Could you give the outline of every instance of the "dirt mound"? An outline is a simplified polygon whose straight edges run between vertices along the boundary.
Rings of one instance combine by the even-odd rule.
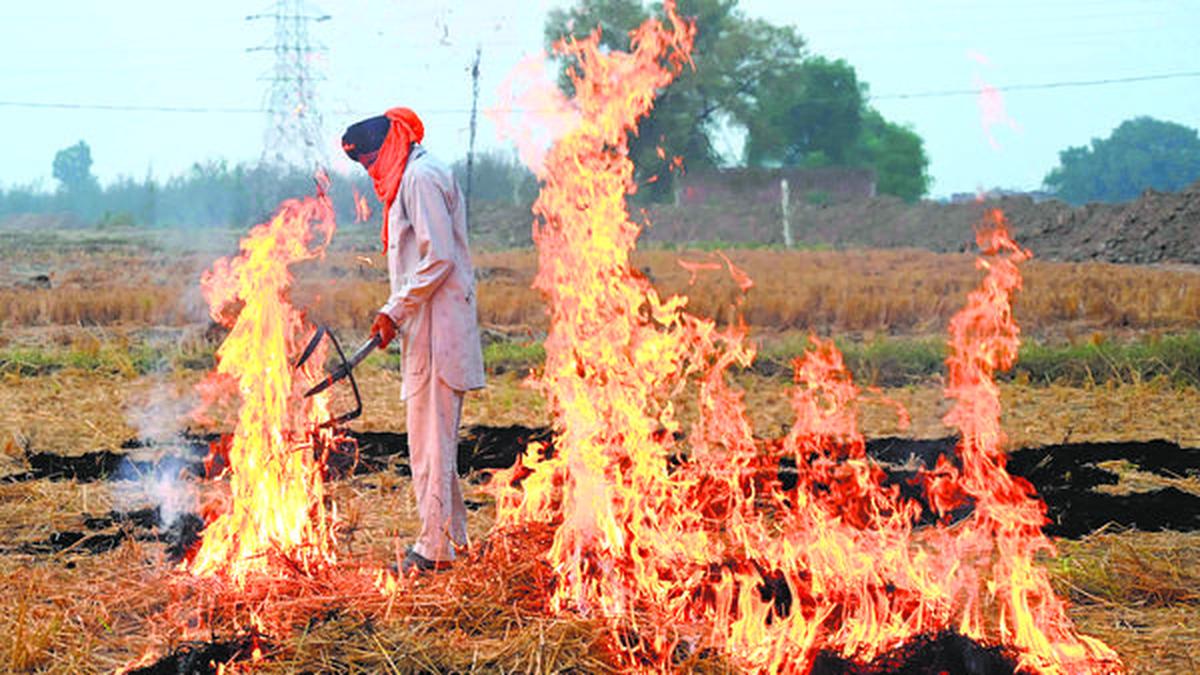
[[[1027,196],[1007,196],[980,202],[946,204],[929,201],[911,204],[890,196],[830,203],[809,203],[798,194],[789,205],[792,238],[801,245],[841,248],[918,248],[941,252],[975,251],[974,228],[988,208],[1002,208],[1016,232],[1018,241],[1032,250],[1038,259],[1127,263],[1200,263],[1200,180],[1179,193],[1162,193],[1149,190],[1132,202],[1115,204],[1095,203],[1076,208],[1057,200],[1037,202]],[[783,244],[782,207],[777,201],[729,197],[700,203],[629,208],[634,221],[648,224],[641,241],[662,244]],[[472,242],[489,248],[531,245],[530,228],[533,218],[527,207],[491,203],[480,205],[473,217]]]
[[[1136,201],[1119,204],[1095,203],[1076,208],[1056,200],[1037,202],[1025,196],[1009,196],[977,203],[946,204],[931,202],[908,204],[890,196],[828,205],[797,204],[792,207],[791,221],[794,240],[810,245],[877,248],[912,247],[942,252],[974,251],[974,227],[987,208],[1003,209],[1022,244],[1032,249],[1039,259],[1073,261],[1093,260],[1120,263],[1200,262],[1200,181],[1179,193],[1146,192]],[[691,207],[659,207],[648,214],[653,225],[644,236],[652,242],[710,241],[782,243],[782,223],[779,205],[747,204],[742,209],[731,205]]]
[[[1058,202],[1029,205],[1017,230],[1024,244],[1041,253],[1040,257],[1067,260],[1096,260],[1121,263],[1200,262],[1200,180],[1181,192],[1163,193],[1148,190],[1136,200],[1121,204],[1090,204],[1077,209],[1066,209]]]

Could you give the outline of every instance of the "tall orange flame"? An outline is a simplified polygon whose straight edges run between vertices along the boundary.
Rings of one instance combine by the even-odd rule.
[[[1012,316],[1011,297],[1022,285],[1017,265],[1031,256],[1012,240],[1003,212],[989,209],[976,239],[985,256],[978,259],[977,266],[988,272],[981,287],[969,294],[967,306],[951,319],[946,396],[956,402],[943,421],[961,433],[957,452],[963,467],[953,481],[974,504],[972,515],[955,534],[955,547],[960,549],[964,543],[977,550],[985,543],[984,559],[991,562],[989,589],[997,609],[1000,640],[1021,650],[1021,666],[1043,672],[1087,672],[1089,663],[1118,661],[1115,653],[1100,641],[1075,634],[1064,603],[1054,594],[1046,570],[1033,562],[1039,552],[1054,554],[1054,547],[1040,529],[1046,521],[1044,504],[1036,498],[1032,484],[1005,471],[1004,435],[1000,425],[1001,404],[993,373],[1010,368],[1017,359],[1020,331]],[[964,633],[980,634],[984,627],[979,616],[964,616]]]
[[[295,378],[289,360],[311,329],[287,297],[292,280],[289,265],[322,255],[335,230],[334,212],[321,180],[317,197],[285,201],[270,221],[254,227],[241,242],[238,256],[219,259],[202,277],[202,289],[214,319],[230,325],[231,331],[217,352],[216,378],[232,380],[240,397],[240,407],[228,451],[230,498],[226,508],[206,527],[201,545],[188,567],[194,575],[225,574],[241,586],[249,574],[281,569],[280,560],[304,570],[335,561],[332,513],[328,513],[320,466],[314,458],[312,431],[325,417],[325,399],[302,399],[302,378]],[[231,307],[241,306],[234,321],[227,320]]]
[[[584,40],[559,42],[555,50],[577,63],[569,72],[579,121],[551,148],[538,172],[543,188],[534,208],[539,267],[535,285],[548,300],[551,320],[545,367],[536,379],[553,412],[554,450],[531,444],[517,467],[496,477],[497,534],[534,522],[555,528],[547,559],[557,575],[549,608],[609,618],[616,650],[634,667],[669,668],[682,649],[721,648],[738,667],[757,672],[807,672],[821,651],[867,662],[919,636],[954,629],[986,644],[1003,644],[1016,653],[1023,668],[1050,672],[1116,672],[1122,667],[1111,648],[1076,633],[1033,555],[1051,548],[1040,530],[1045,515],[1028,484],[1005,473],[995,372],[1011,365],[1019,342],[1010,302],[1021,281],[1016,266],[1029,255],[1013,243],[998,212],[981,229],[983,284],[952,323],[948,394],[956,404],[945,420],[963,435],[956,458],[924,472],[924,500],[903,496],[868,455],[856,418],[859,392],[833,343],[819,340],[795,365],[795,423],[786,438],[765,442],[754,438],[741,392],[728,384],[727,369],[750,364],[755,354],[740,323],[725,329],[685,311],[686,297],[662,298],[629,261],[641,228],[629,219],[624,198],[636,190],[627,139],[660,90],[688,63],[695,30],[667,1],[665,22],[651,19],[633,33],[631,52],[601,51],[598,31]],[[684,428],[671,403],[695,385],[698,419]],[[745,291],[753,282],[729,263],[729,271]],[[791,479],[778,478],[779,466],[795,465]]]

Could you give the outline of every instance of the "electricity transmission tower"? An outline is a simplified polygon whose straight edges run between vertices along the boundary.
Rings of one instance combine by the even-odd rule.
[[[309,26],[332,18],[305,0],[276,0],[271,8],[262,13],[247,16],[246,21],[274,20],[274,43],[248,48],[247,52],[273,52],[275,60],[272,70],[259,79],[269,83],[266,98],[268,121],[262,156],[264,162],[312,170],[327,163],[321,114],[317,103],[315,83],[324,78],[316,72],[314,59],[326,51],[325,46],[310,39]]]

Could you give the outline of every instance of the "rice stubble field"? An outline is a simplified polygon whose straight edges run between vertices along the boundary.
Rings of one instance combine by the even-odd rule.
[[[89,236],[70,232],[7,237],[0,258],[0,374],[0,523],[5,535],[0,564],[0,668],[13,671],[86,672],[110,670],[219,637],[216,627],[233,629],[211,599],[223,597],[221,589],[196,590],[180,582],[170,558],[166,523],[140,524],[123,516],[179,501],[192,510],[220,497],[221,487],[192,480],[159,481],[163,473],[21,479],[36,452],[70,458],[100,451],[137,459],[130,466],[167,466],[190,446],[224,430],[190,418],[195,392],[224,334],[210,321],[197,288],[198,274],[232,243],[180,244],[133,230]],[[382,469],[330,481],[341,519],[346,572],[337,579],[317,579],[291,599],[277,598],[275,622],[296,622],[288,638],[262,644],[264,670],[551,672],[608,670],[602,629],[588,620],[548,615],[529,603],[548,572],[520,551],[487,546],[495,508],[482,470],[466,475],[474,555],[494,563],[421,580],[404,594],[406,607],[382,606],[368,575],[353,566],[390,558],[415,530],[417,520],[401,456],[389,456]],[[740,311],[760,349],[760,364],[731,376],[744,392],[757,436],[776,437],[791,424],[789,361],[804,349],[809,332],[840,339],[861,384],[879,386],[859,410],[867,438],[939,439],[950,433],[940,422],[947,409],[938,361],[946,323],[979,278],[971,256],[907,250],[816,251],[736,250],[727,255],[757,283],[740,305],[738,287],[720,271],[693,276],[681,263],[717,261],[709,251],[659,248],[638,253],[634,262],[664,293],[687,292],[691,311],[729,322]],[[1186,448],[1200,447],[1199,389],[1192,332],[1200,315],[1200,272],[1187,269],[1035,261],[1025,265],[1025,286],[1014,309],[1036,369],[1019,370],[1001,383],[1004,426],[1011,449],[1060,444],[1166,440]],[[1081,630],[1114,646],[1132,672],[1194,672],[1200,665],[1200,534],[1111,525],[1077,538],[1058,538],[1059,558],[1044,560]],[[537,364],[546,327],[544,304],[530,285],[537,260],[532,250],[477,251],[478,289],[490,379],[488,388],[467,397],[463,427],[543,429],[549,422],[544,401],[523,379]],[[380,257],[350,239],[321,260],[299,266],[293,299],[352,343],[363,334],[387,287]],[[405,430],[396,353],[373,357],[360,371],[365,414],[351,426],[358,433],[400,434]],[[1130,495],[1168,488],[1200,496],[1200,474],[1165,475],[1117,460],[1101,463],[1113,480],[1097,490]],[[720,671],[721,661],[700,659],[692,667]],[[911,426],[898,424],[896,403],[911,415]],[[1085,369],[1071,368],[1082,356],[1096,359]],[[61,533],[84,535],[67,544]],[[680,416],[695,415],[681,400]]]

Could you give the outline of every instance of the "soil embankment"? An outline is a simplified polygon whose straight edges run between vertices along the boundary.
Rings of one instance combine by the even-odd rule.
[[[816,205],[796,197],[789,207],[793,239],[801,246],[844,248],[885,248],[910,247],[942,252],[975,251],[974,227],[988,208],[1002,208],[1022,244],[1030,248],[1040,260],[1095,261],[1138,264],[1175,263],[1200,264],[1200,181],[1177,193],[1146,192],[1135,201],[1115,204],[1093,203],[1076,208],[1057,200],[1037,202],[1026,196],[1008,196],[976,203],[942,203],[930,201],[909,204],[890,196]],[[783,243],[781,204],[749,199],[724,199],[696,205],[654,205],[643,210],[631,207],[634,220],[650,223],[641,240],[662,245],[697,243],[709,245],[777,245]],[[497,204],[479,204],[473,215],[473,240],[489,247],[528,245],[531,216],[527,208]]]
[[[913,247],[942,252],[974,250],[974,226],[987,208],[1002,208],[1022,244],[1032,249],[1039,259],[1069,261],[1098,261],[1141,264],[1169,262],[1200,263],[1200,181],[1177,194],[1148,191],[1135,201],[1117,204],[1090,204],[1076,208],[1056,200],[1037,202],[1028,197],[1013,196],[973,203],[947,204],[932,202],[909,204],[888,196],[827,205],[796,204],[790,209],[793,238],[805,245],[878,248]],[[646,240],[663,242],[708,241],[782,243],[781,211],[778,204],[758,204],[739,209],[724,204],[693,207],[658,207],[648,212],[653,225],[645,234]]]

